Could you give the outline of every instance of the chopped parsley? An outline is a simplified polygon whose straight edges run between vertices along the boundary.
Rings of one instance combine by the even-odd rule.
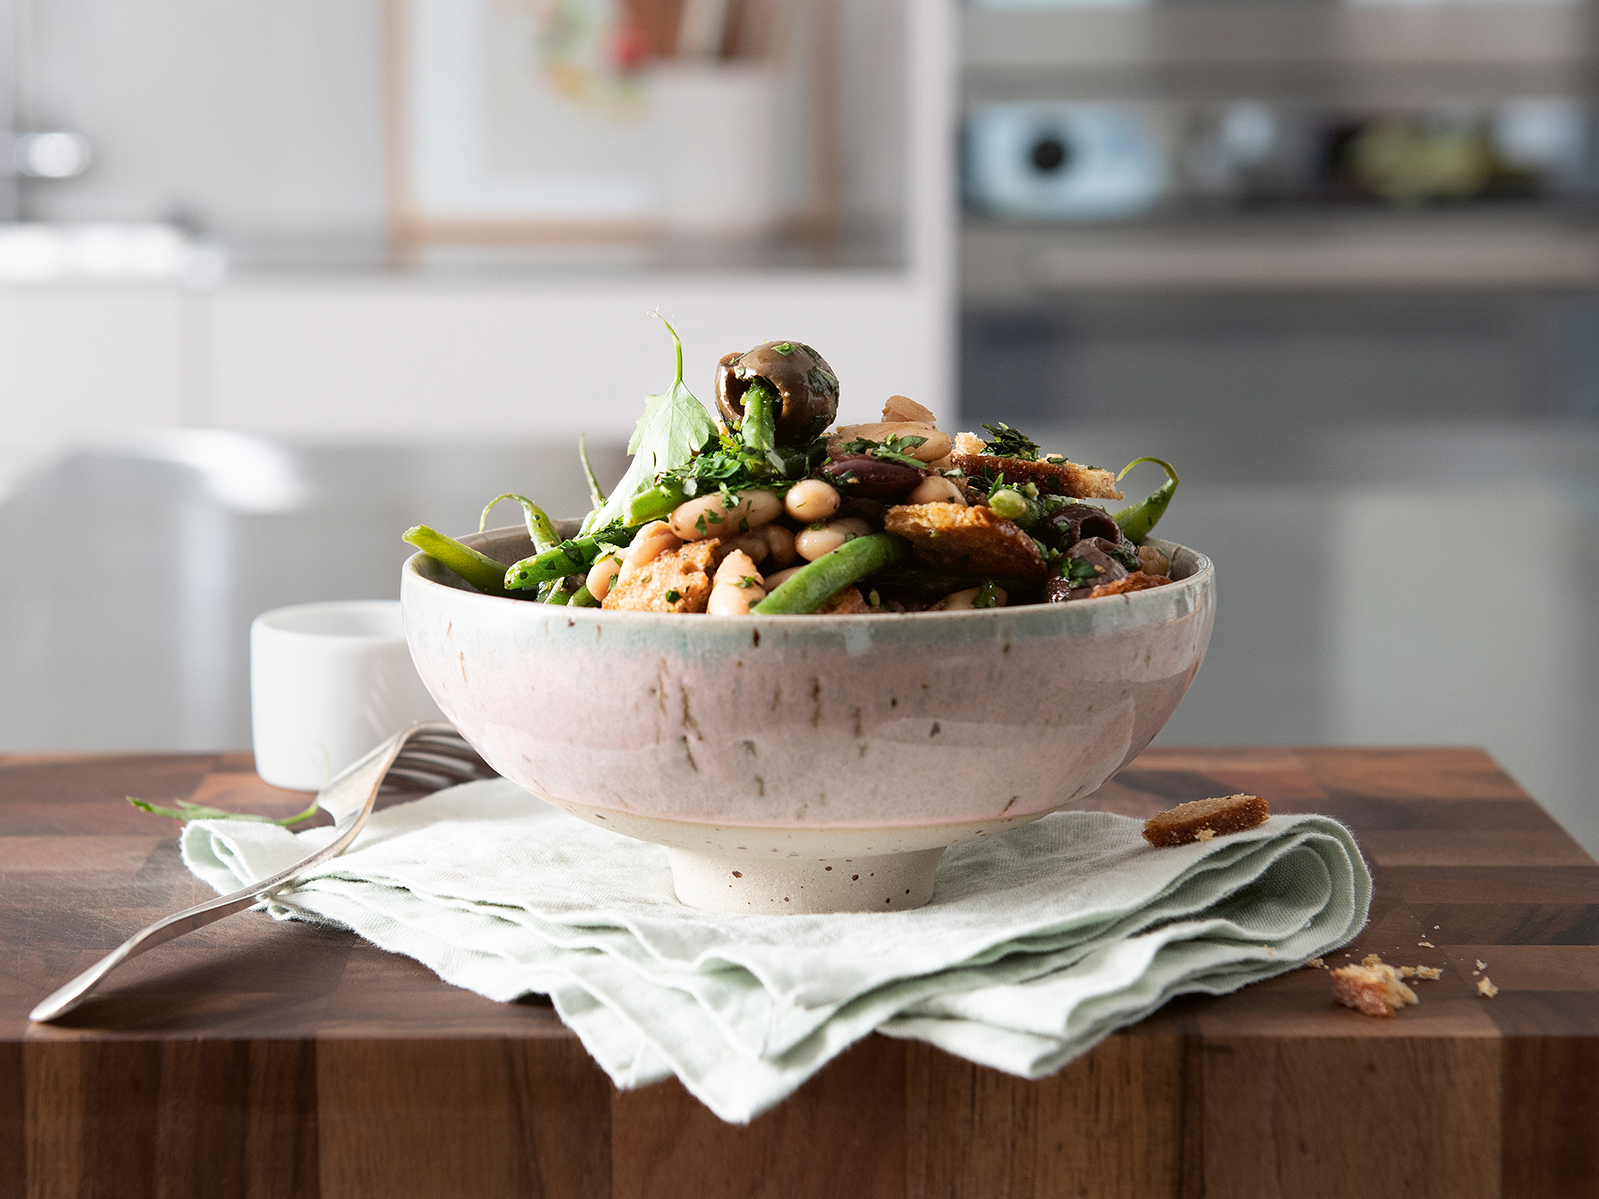
[[[668,589],[665,593],[665,598],[668,603],[677,603],[681,598],[681,593],[675,589]]]
[[[1038,461],[1040,446],[1029,438],[1002,421],[996,425],[984,423],[982,427],[988,430],[992,435],[984,450],[986,454],[1029,461]]]
[[[1135,546],[1125,542],[1115,546],[1108,551],[1109,555],[1118,561],[1131,572],[1135,572],[1141,569],[1141,564]]]
[[[1064,574],[1072,586],[1086,585],[1097,579],[1102,572],[1100,568],[1085,558],[1079,557],[1068,558]]]
[[[890,437],[881,443],[865,438],[857,438],[840,446],[841,452],[846,454],[865,455],[882,460],[922,469],[926,464],[911,455],[910,451],[919,447],[927,441],[925,437],[911,435],[902,437]]]

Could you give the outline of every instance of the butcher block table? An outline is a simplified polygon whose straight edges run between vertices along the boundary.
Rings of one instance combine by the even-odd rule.
[[[504,1006],[444,984],[422,966],[335,931],[244,913],[156,950],[114,977],[112,988],[54,1026],[29,1026],[31,1005],[149,920],[210,895],[179,862],[174,823],[130,808],[126,794],[166,804],[179,798],[275,814],[297,811],[304,797],[262,784],[246,755],[0,757],[0,1196],[252,1199],[271,1197],[724,1196],[927,1196],[1438,1197],[1599,1195],[1599,867],[1483,752],[1461,749],[1151,750],[1086,804],[1142,818],[1183,800],[1249,790],[1268,798],[1277,812],[1326,812],[1353,827],[1377,877],[1371,924],[1331,966],[1375,952],[1391,963],[1443,967],[1441,981],[1415,983],[1421,1004],[1385,1021],[1334,1006],[1326,972],[1305,968],[1221,998],[1181,998],[1044,1082],[1018,1080],[915,1043],[873,1036],[831,1064],[787,1102],[745,1128],[723,1125],[675,1082],[618,1093],[541,998]],[[1477,993],[1483,975],[1501,988],[1491,1000]]]

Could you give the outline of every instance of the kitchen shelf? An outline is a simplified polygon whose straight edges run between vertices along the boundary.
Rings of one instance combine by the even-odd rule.
[[[1235,219],[1147,221],[1108,226],[1007,223],[968,219],[962,233],[963,301],[1001,302],[1075,291],[1461,290],[1599,287],[1599,222],[1589,218],[1492,213],[1374,213],[1239,216]]]
[[[1106,8],[1023,11],[964,10],[962,16],[963,88],[967,102],[1027,99],[1226,99],[1241,96],[1403,104],[1440,99],[1496,99],[1514,95],[1592,95],[1599,90],[1599,14],[1588,4],[1489,3],[1446,7],[1353,7],[1324,4]]]

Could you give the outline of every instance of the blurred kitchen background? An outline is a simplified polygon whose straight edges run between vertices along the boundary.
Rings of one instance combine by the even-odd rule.
[[[691,386],[708,399],[714,358],[773,336],[803,336],[838,368],[846,417],[868,420],[890,392],[909,394],[964,428],[1004,419],[1077,460],[1113,466],[1152,452],[1175,462],[1184,481],[1162,531],[1213,555],[1222,596],[1209,658],[1162,744],[1478,744],[1491,750],[1591,851],[1599,852],[1599,45],[1593,4],[1560,0],[986,0],[241,0],[235,1],[0,0],[0,723],[0,751],[244,748],[249,743],[246,628],[260,610],[303,600],[395,596],[407,525],[469,530],[487,497],[519,489],[564,514],[586,503],[573,441],[585,431],[607,484],[644,396],[669,381],[670,345],[645,311],[659,307],[685,335]]]

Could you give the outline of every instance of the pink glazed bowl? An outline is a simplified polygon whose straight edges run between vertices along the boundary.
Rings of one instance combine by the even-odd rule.
[[[410,651],[427,688],[447,717],[500,774],[577,817],[666,847],[679,899],[692,906],[727,911],[802,912],[903,909],[929,901],[938,857],[946,846],[1027,822],[1091,793],[1144,749],[1174,711],[1200,666],[1214,624],[1214,569],[1206,557],[1172,542],[1154,542],[1172,555],[1174,585],[1099,600],[976,611],[865,616],[693,617],[550,606],[480,594],[423,554],[410,558],[402,573],[402,607]],[[532,552],[524,529],[496,529],[464,540],[507,565]]]

